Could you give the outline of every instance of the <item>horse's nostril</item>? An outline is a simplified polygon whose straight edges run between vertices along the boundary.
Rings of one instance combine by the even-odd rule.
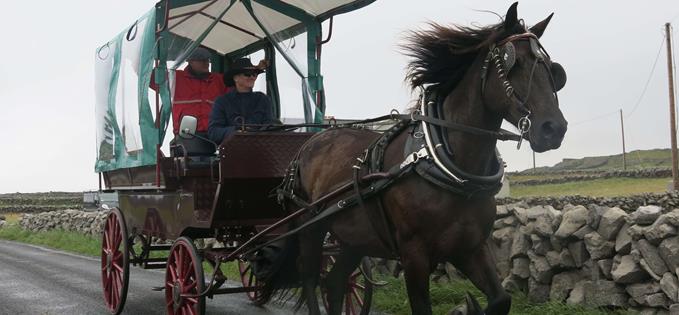
[[[547,139],[558,139],[562,138],[565,132],[565,127],[552,121],[545,121],[541,126],[543,137]]]

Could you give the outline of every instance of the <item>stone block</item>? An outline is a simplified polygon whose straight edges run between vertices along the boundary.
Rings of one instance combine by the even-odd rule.
[[[679,315],[679,304],[674,304],[669,307],[669,315]]]
[[[638,240],[644,237],[644,234],[646,230],[646,227],[639,225],[634,224],[636,225],[631,225],[627,230],[627,232],[632,239],[633,240]]]
[[[530,263],[529,268],[531,277],[537,281],[543,284],[547,284],[551,283],[553,272],[547,260],[544,256],[537,255],[531,251],[528,252]]]
[[[546,255],[546,253],[552,249],[549,239],[544,239],[537,235],[537,234],[533,234],[529,237],[531,238],[532,247],[532,251],[539,255]]]
[[[575,286],[575,284],[582,280],[583,276],[579,272],[575,271],[568,271],[570,272],[565,272],[555,275],[552,280],[550,292],[550,300],[562,302],[567,299],[571,291]]]
[[[493,231],[492,235],[492,239],[497,242],[500,242],[506,240],[510,240],[512,239],[516,229],[512,227],[508,226],[508,227],[501,228]]]
[[[662,208],[656,205],[650,205],[646,206],[642,206],[628,216],[629,222],[640,225],[649,225],[655,222],[662,213]]]
[[[512,265],[511,274],[516,276],[521,279],[526,279],[531,276],[530,275],[530,260],[526,257],[517,257],[512,260]]]
[[[509,210],[507,205],[499,205],[497,206],[496,207],[496,217],[499,218],[503,218],[509,215],[510,215]]]
[[[519,224],[519,220],[514,216],[508,216],[501,220],[505,226],[516,226]]]
[[[589,211],[588,214],[588,218],[586,224],[592,228],[592,229],[597,230],[600,223],[601,217],[603,216],[604,212],[608,210],[609,208],[605,206],[600,206],[596,204],[589,204],[587,207]]]
[[[676,237],[669,238],[662,241],[658,248],[660,255],[666,264],[670,269],[677,270],[674,272],[679,273],[679,237],[675,236]]]
[[[666,272],[663,276],[659,284],[662,290],[669,298],[672,302],[677,303],[679,302],[679,281],[676,275],[670,272]]]
[[[539,235],[543,237],[549,238],[554,232],[554,227],[552,223],[553,219],[551,218],[547,215],[542,215],[537,218],[535,222],[535,232]]]
[[[547,284],[540,283],[534,279],[530,278],[528,281],[528,299],[533,303],[543,303],[548,301],[550,296],[550,286]]]
[[[644,234],[645,238],[652,244],[657,245],[664,239],[677,235],[677,228],[674,226],[664,222],[667,220],[661,217],[654,223],[650,226],[645,229]]]
[[[627,284],[640,282],[644,280],[648,279],[649,275],[636,263],[631,255],[622,256],[619,264],[614,264],[611,272],[613,280],[618,283]]]
[[[630,225],[626,224],[620,229],[617,235],[615,242],[615,251],[619,254],[628,254],[631,249],[632,239],[627,231]]]
[[[655,275],[662,276],[665,272],[669,271],[664,261],[660,255],[658,249],[654,246],[648,241],[644,239],[640,239],[635,245],[648,265]]]
[[[660,292],[661,289],[659,284],[653,280],[649,282],[638,283],[627,285],[625,289],[628,294],[640,305],[645,303],[646,296]]]
[[[615,245],[614,243],[605,239],[600,235],[596,232],[592,232],[585,235],[584,240],[587,249],[589,253],[592,260],[597,260],[609,258],[613,257],[615,253],[614,249]]]
[[[521,230],[516,230],[514,234],[513,240],[511,248],[511,252],[510,257],[512,258],[524,256],[526,255],[531,246],[530,241],[528,235],[524,234]]]
[[[576,267],[582,267],[585,262],[589,259],[589,254],[583,241],[579,241],[575,242],[569,243],[568,248],[569,251]]]
[[[516,293],[521,292],[525,294],[527,294],[528,290],[528,283],[527,279],[521,279],[515,276],[509,276],[502,281],[502,287],[509,293]]]
[[[612,280],[612,276],[611,272],[613,264],[613,259],[605,259],[597,261],[598,268],[607,280]]]
[[[640,267],[651,276],[654,280],[659,281],[660,281],[661,277],[653,272],[653,271],[649,266],[647,262],[642,258],[639,263]]]
[[[650,294],[652,295],[646,295],[644,305],[647,305],[653,307],[661,307],[665,308],[669,306],[670,303],[666,296],[663,292],[659,292],[661,293]]]
[[[583,305],[585,302],[585,286],[592,283],[588,280],[582,280],[578,282],[577,282],[574,287],[571,291],[568,298],[567,297],[566,303],[570,305]]]
[[[596,231],[588,225],[585,225],[582,227],[577,231],[572,234],[572,237],[579,239],[583,239],[585,235]]]
[[[604,239],[609,240],[614,240],[622,227],[626,222],[627,213],[621,209],[617,207],[613,207],[606,210],[603,214],[600,221],[597,231]]]
[[[587,223],[588,213],[589,211],[583,206],[577,206],[563,214],[563,218],[559,227],[555,233],[555,236],[562,239],[569,237]]]
[[[674,209],[674,210],[670,212],[663,215],[665,217],[665,221],[670,224],[674,225],[674,226],[679,228],[679,209]]]
[[[607,281],[604,280],[600,281],[594,281],[584,284],[585,298],[585,305],[596,307],[626,307],[628,298],[624,288],[612,281]]]
[[[527,209],[520,207],[516,206],[518,207],[513,207],[512,206],[511,211],[518,220],[524,225],[528,223]]]

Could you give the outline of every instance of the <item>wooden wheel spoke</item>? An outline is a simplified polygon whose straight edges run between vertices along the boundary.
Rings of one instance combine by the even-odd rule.
[[[197,287],[197,283],[198,282],[194,281],[184,287],[182,291],[184,292],[182,293],[188,293],[195,289]]]
[[[352,290],[351,294],[355,299],[357,301],[358,305],[362,307],[364,304],[363,300],[362,299],[361,294],[355,289],[353,290]]]

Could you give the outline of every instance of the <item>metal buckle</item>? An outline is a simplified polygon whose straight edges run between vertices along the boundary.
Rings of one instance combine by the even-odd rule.
[[[419,151],[409,154],[401,164],[400,167],[402,169],[407,166],[414,163],[417,163],[420,159],[427,158],[429,155],[426,149],[426,147],[422,147]]]
[[[519,150],[521,146],[523,140],[523,136],[528,133],[529,130],[532,124],[530,118],[529,120],[529,116],[531,113],[529,109],[528,113],[517,122],[517,126],[520,132],[520,137],[517,144],[517,150]]]

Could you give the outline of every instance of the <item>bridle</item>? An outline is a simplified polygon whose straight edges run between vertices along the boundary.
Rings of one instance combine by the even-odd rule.
[[[505,95],[513,102],[518,104],[520,113],[525,114],[518,120],[517,125],[521,137],[517,144],[517,150],[521,146],[524,136],[529,132],[531,125],[530,115],[532,113],[528,105],[527,100],[532,88],[532,83],[538,63],[543,65],[549,74],[551,86],[558,106],[557,86],[552,71],[552,63],[549,55],[539,41],[537,36],[529,31],[524,33],[512,35],[497,43],[491,45],[482,67],[481,80],[481,88],[482,94],[485,93],[485,88],[491,63],[495,66],[498,77],[504,89]],[[514,87],[508,77],[509,72],[516,62],[516,51],[513,42],[521,40],[529,40],[531,51],[535,59],[531,67],[527,90],[525,96],[520,95]]]

